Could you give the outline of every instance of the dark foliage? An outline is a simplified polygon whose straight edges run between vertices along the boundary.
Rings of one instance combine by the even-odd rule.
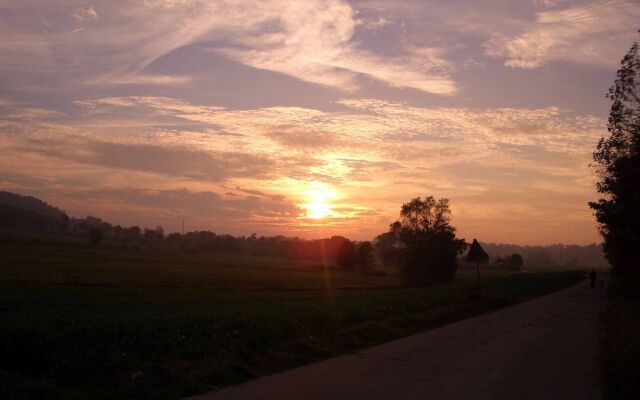
[[[422,286],[451,280],[454,276],[457,266],[457,257],[466,247],[465,239],[457,239],[455,235],[455,228],[449,224],[450,209],[448,199],[437,200],[431,196],[427,196],[424,200],[418,197],[403,205],[401,209],[400,220],[391,224],[390,231],[397,239],[401,248],[399,262],[404,283],[409,286]]]
[[[104,236],[101,230],[97,228],[94,228],[89,231],[88,240],[89,238],[89,243],[93,245],[97,245],[102,241]]]
[[[640,254],[638,250],[640,246],[640,59],[638,43],[634,43],[623,59],[614,84],[610,89],[607,96],[612,102],[608,124],[609,136],[600,140],[593,156],[600,180],[597,185],[598,192],[602,193],[604,197],[590,204],[600,225],[600,231],[604,239],[604,251],[616,274],[624,277],[623,281],[629,288],[628,292],[638,295],[637,286],[640,281]]]
[[[508,268],[513,269],[520,269],[524,264],[524,260],[522,256],[522,255],[516,253],[509,256],[505,259],[505,262]]]
[[[521,254],[515,253],[504,257],[499,256],[493,261],[494,265],[508,270],[520,270],[524,264],[524,260]]]
[[[357,256],[354,243],[348,240],[344,240],[338,249],[337,254],[336,261],[338,266],[343,269],[354,269],[358,261],[358,256]]]
[[[155,228],[157,229],[151,229],[145,228],[144,231],[144,238],[149,241],[151,242],[155,242],[160,241],[164,238],[164,232],[163,227],[159,226]]]
[[[507,269],[513,270],[517,270],[521,269],[524,264],[524,260],[521,254],[515,253],[504,257],[497,257],[493,263],[498,266]]]
[[[393,232],[385,232],[376,237],[373,242],[374,253],[381,263],[383,267],[397,267],[400,250],[398,240]]]
[[[536,246],[507,244],[485,243],[481,242],[482,247],[490,254],[495,257],[505,258],[515,253],[521,254],[526,261],[528,266],[563,266],[576,267],[580,266],[595,267],[605,266],[608,264],[603,255],[601,244],[575,245],[556,244],[544,246]]]
[[[624,293],[619,282],[613,281],[614,285],[609,292],[606,310],[602,318],[602,330],[600,359],[604,383],[603,398],[607,400],[628,400],[640,398],[640,387],[638,379],[640,375],[640,299],[628,300],[628,294]]]
[[[0,204],[0,228],[36,229],[43,229],[47,227],[49,220],[44,215],[28,210],[8,204]]]
[[[84,218],[70,218],[62,211],[36,198],[3,191],[0,191],[0,228],[32,230],[41,230],[88,238],[101,236],[98,242],[103,240],[111,245],[139,248],[143,247],[199,253],[240,254],[322,262],[329,264],[337,263],[341,248],[354,247],[354,243],[341,236],[334,236],[330,238],[310,240],[280,236],[234,236],[227,234],[218,234],[208,231],[196,231],[183,234],[175,233],[165,235],[163,228],[159,226],[154,229],[142,228],[138,226],[126,227],[110,224],[95,216],[88,216]],[[350,260],[346,261],[345,268],[354,268],[359,263],[354,251]]]
[[[363,271],[370,271],[373,267],[374,260],[373,251],[373,247],[370,241],[365,241],[358,244],[357,249],[357,254],[358,264]]]

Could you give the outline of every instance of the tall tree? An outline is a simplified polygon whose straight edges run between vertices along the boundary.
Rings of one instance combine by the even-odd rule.
[[[441,199],[437,200],[431,196],[422,199],[418,197],[401,206],[400,220],[390,225],[390,232],[400,241],[402,249],[400,260],[401,273],[405,284],[411,286],[421,286],[450,280],[454,277],[457,266],[457,257],[466,247],[465,239],[457,239],[455,235],[455,229],[450,223],[450,212],[448,199]]]
[[[605,197],[589,204],[594,210],[604,242],[604,251],[616,274],[626,276],[620,281],[637,286],[640,281],[640,193],[640,59],[638,43],[636,41],[621,61],[621,67],[617,72],[617,77],[607,96],[612,102],[608,123],[609,136],[600,140],[593,156],[600,180],[597,185],[598,192],[602,193]]]
[[[337,249],[336,262],[339,267],[343,269],[353,269],[356,265],[358,260],[354,243],[346,238]]]
[[[369,271],[373,266],[373,247],[370,241],[364,241],[359,243],[357,247],[356,254],[357,252],[358,263],[360,267],[363,271]]]

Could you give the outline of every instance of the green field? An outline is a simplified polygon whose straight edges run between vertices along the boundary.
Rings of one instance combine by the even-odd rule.
[[[314,263],[272,259],[111,248],[94,249],[72,239],[58,241],[44,236],[36,240],[3,234],[0,241],[0,398],[178,398],[372,345],[508,305],[570,285],[583,278],[580,272],[542,273],[495,273],[484,275],[482,294],[477,292],[473,274],[463,271],[454,282],[423,289],[399,288],[397,276],[390,272],[379,276],[340,271]]]

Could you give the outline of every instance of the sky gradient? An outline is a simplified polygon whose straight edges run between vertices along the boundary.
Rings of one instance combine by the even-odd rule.
[[[600,241],[588,202],[596,197],[594,172],[588,165],[598,139],[605,134],[609,103],[604,96],[613,81],[621,58],[637,37],[640,8],[635,1],[340,1],[207,1],[201,0],[87,1],[4,1],[0,6],[0,189],[37,196],[75,216],[95,215],[113,223],[179,230],[185,217],[187,230],[210,230],[221,233],[321,237],[339,234],[355,239],[372,239],[397,218],[401,204],[417,196],[449,197],[459,237],[484,241],[522,244],[585,243]]]

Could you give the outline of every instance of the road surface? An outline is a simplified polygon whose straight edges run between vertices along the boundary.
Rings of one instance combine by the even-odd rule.
[[[232,399],[368,399],[582,399],[600,399],[599,371],[597,361],[598,316],[604,301],[604,289],[590,289],[586,281],[567,289],[494,312],[465,320],[348,355],[327,360],[218,390],[192,398],[197,400]]]

